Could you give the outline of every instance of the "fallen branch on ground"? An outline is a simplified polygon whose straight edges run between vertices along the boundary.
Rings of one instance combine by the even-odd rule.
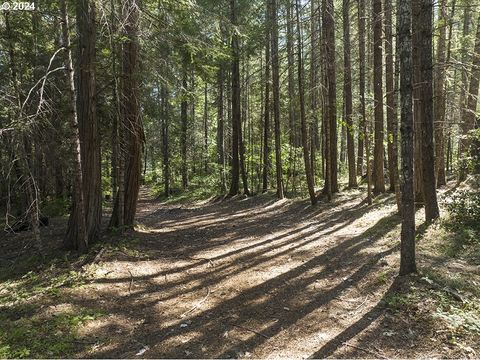
[[[183,313],[180,317],[182,318],[189,313],[193,311],[204,303],[210,294],[210,290],[208,286],[207,288],[207,295],[199,302],[193,307],[189,310]]]

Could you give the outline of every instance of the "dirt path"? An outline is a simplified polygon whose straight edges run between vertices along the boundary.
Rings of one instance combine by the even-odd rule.
[[[280,201],[264,196],[193,207],[183,206],[164,206],[145,197],[139,204],[139,231],[129,236],[139,256],[120,256],[116,254],[104,260],[99,271],[106,275],[92,284],[85,301],[90,304],[93,293],[107,316],[85,328],[85,334],[105,336],[104,330],[120,336],[84,355],[99,357],[133,357],[139,352],[148,357],[184,358],[227,357],[275,357],[376,356],[410,356],[421,349],[389,349],[381,344],[355,345],[358,335],[369,336],[381,343],[388,328],[388,319],[379,301],[389,291],[397,260],[399,218],[395,215],[390,196],[378,199],[369,210],[356,193],[346,193],[336,198],[334,204],[312,207],[306,202]],[[415,335],[407,345],[414,345]],[[428,357],[436,354],[417,353]]]
[[[408,286],[409,280],[395,280],[398,267],[399,231],[400,218],[396,215],[392,195],[379,196],[370,208],[362,201],[359,191],[344,192],[331,203],[312,207],[305,201],[278,201],[267,195],[192,206],[164,205],[150,198],[144,189],[139,206],[137,231],[129,233],[119,246],[106,252],[99,263],[90,267],[91,278],[83,287],[62,290],[62,303],[51,302],[47,309],[54,312],[68,307],[100,310],[104,315],[81,326],[77,357],[215,358],[242,357],[262,358],[353,357],[448,357],[465,355],[457,349],[444,346],[430,318],[422,316],[422,312],[407,314],[393,310],[385,305],[391,302],[399,288]]]

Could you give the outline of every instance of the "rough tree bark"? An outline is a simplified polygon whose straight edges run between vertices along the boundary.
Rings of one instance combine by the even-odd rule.
[[[77,105],[83,176],[83,188],[85,207],[86,228],[89,244],[98,239],[100,230],[102,210],[100,141],[98,120],[96,116],[96,93],[95,60],[96,29],[95,20],[95,5],[89,0],[78,0],[76,4],[76,10],[78,37],[78,60],[76,73],[77,77]],[[78,225],[74,220],[79,218],[75,212],[78,207],[74,204],[70,217],[65,242],[66,247],[73,247]]]
[[[76,216],[72,220],[76,225],[75,233],[66,245],[82,252],[88,251],[88,239],[86,227],[85,206],[83,188],[83,182],[80,135],[79,134],[77,113],[76,100],[75,77],[73,65],[72,54],[69,32],[69,22],[67,13],[66,0],[60,0],[60,6],[62,21],[62,40],[66,54],[64,60],[64,64],[67,74],[68,95],[69,99],[69,123],[71,130],[70,136],[73,165],[73,182],[74,188],[73,199],[73,203],[76,208],[73,212]]]
[[[413,180],[413,137],[414,129],[412,108],[413,104],[413,72],[411,31],[412,13],[411,0],[398,0],[398,5],[397,10],[399,14],[398,36],[400,56],[400,97],[401,119],[401,130],[402,178],[402,213],[401,246],[400,275],[405,275],[416,272],[415,251],[415,214]]]
[[[447,16],[447,0],[440,0],[439,4],[438,19],[439,36],[437,42],[437,57],[436,61],[434,85],[434,104],[435,122],[434,126],[435,138],[435,171],[437,183],[437,188],[446,185],[445,158],[445,154],[444,147],[446,99],[445,92],[446,64],[446,38]]]
[[[344,47],[344,91],[345,113],[347,132],[347,153],[348,163],[349,183],[349,187],[356,187],[357,185],[355,161],[355,146],[354,139],[353,118],[352,84],[351,63],[350,34],[350,16],[349,12],[350,4],[350,0],[343,0],[343,25]]]
[[[433,37],[432,31],[433,27],[432,21],[433,15],[433,0],[417,0],[419,4],[419,11],[414,14],[414,22],[419,23],[420,39],[418,48],[420,81],[417,85],[419,88],[419,113],[421,117],[422,149],[422,168],[423,176],[422,183],[425,205],[425,212],[426,222],[431,221],[439,216],[439,210],[436,193],[435,170],[435,159],[433,139],[433,65],[432,41]]]
[[[383,143],[384,139],[383,89],[382,46],[382,0],[373,0],[373,18],[374,64],[373,74],[374,98],[374,115],[375,119],[374,134],[374,167],[373,171],[374,193],[377,194],[385,192],[384,169],[384,147]]]
[[[296,14],[297,36],[297,53],[298,87],[300,106],[301,136],[305,169],[308,189],[310,198],[311,204],[315,205],[317,201],[313,181],[313,176],[310,164],[308,144],[308,138],[306,121],[305,108],[304,83],[304,72],[302,50],[302,39],[300,17],[300,7],[299,0],[296,0]]]
[[[231,37],[231,49],[232,53],[231,68],[231,85],[232,127],[232,177],[229,195],[234,196],[238,194],[239,190],[240,163],[239,158],[239,148],[241,119],[240,102],[240,94],[239,45],[237,30],[235,28]],[[237,27],[236,0],[230,0],[230,19],[233,27]]]
[[[282,169],[280,126],[280,91],[279,68],[278,43],[278,19],[277,0],[270,0],[271,34],[271,51],[272,73],[273,106],[274,124],[275,149],[276,173],[277,198],[282,199],[284,195]]]

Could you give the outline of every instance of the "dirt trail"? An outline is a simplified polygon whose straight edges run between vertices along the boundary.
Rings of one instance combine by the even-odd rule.
[[[139,230],[129,235],[129,241],[135,244],[136,255],[112,254],[104,259],[98,271],[105,276],[94,281],[85,293],[84,306],[96,301],[107,315],[83,329],[85,335],[104,337],[106,332],[116,335],[106,344],[80,355],[99,357],[132,357],[136,356],[176,358],[235,357],[296,357],[357,356],[361,357],[406,356],[436,356],[415,346],[417,336],[415,332],[403,334],[387,331],[392,321],[380,301],[390,290],[397,266],[399,217],[395,213],[391,195],[378,198],[373,206],[368,208],[356,191],[339,195],[333,203],[312,207],[305,201],[277,201],[268,195],[197,206],[165,206],[144,196],[139,205]],[[78,293],[71,298],[78,300]]]
[[[385,305],[402,288],[409,287],[409,279],[397,280],[400,218],[395,212],[393,195],[378,196],[372,206],[367,206],[360,191],[346,191],[336,196],[333,202],[312,207],[307,201],[289,200],[276,201],[270,194],[194,205],[164,205],[149,196],[147,190],[143,188],[138,206],[138,225],[135,231],[127,233],[118,245],[105,252],[98,263],[88,266],[89,280],[81,287],[62,288],[61,295],[44,301],[42,308],[54,314],[70,309],[90,309],[105,314],[81,326],[75,353],[76,357],[113,358],[137,357],[160,358],[241,358],[374,357],[444,357],[465,356],[458,349],[444,346],[436,328],[430,316],[423,316],[421,310],[415,313],[398,312]]]

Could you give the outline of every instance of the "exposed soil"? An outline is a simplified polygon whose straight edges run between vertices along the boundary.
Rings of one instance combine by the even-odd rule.
[[[42,311],[54,313],[72,307],[98,309],[105,315],[86,323],[80,330],[76,357],[114,358],[137,357],[160,358],[279,358],[314,358],[473,357],[480,354],[480,342],[474,336],[462,338],[469,348],[452,345],[445,325],[430,316],[428,299],[420,299],[407,312],[387,306],[386,299],[421,283],[421,275],[397,279],[400,217],[396,215],[393,195],[378,196],[372,206],[367,206],[359,191],[342,192],[331,204],[311,206],[305,201],[289,200],[277,201],[269,195],[224,200],[193,205],[165,205],[150,197],[144,188],[138,208],[138,228],[125,235],[125,248],[106,250],[97,263],[89,266],[90,278],[83,287],[61,288],[61,296],[43,299]],[[419,262],[421,267],[430,266],[435,259],[421,252]],[[468,269],[476,279],[480,279],[478,268]]]

